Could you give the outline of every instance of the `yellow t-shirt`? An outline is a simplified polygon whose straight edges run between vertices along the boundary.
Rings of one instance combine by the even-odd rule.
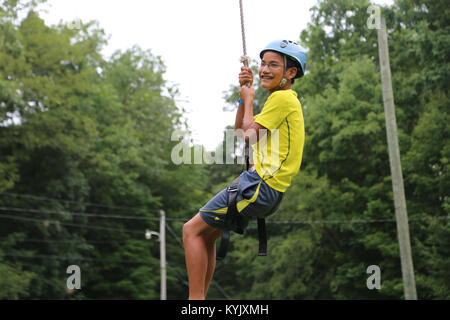
[[[253,161],[256,171],[266,182],[269,186],[278,191],[283,192],[290,186],[292,178],[298,173],[301,163],[305,137],[304,122],[301,105],[297,97],[297,93],[290,89],[276,91],[269,96],[260,114],[254,116],[254,121],[268,129],[266,135],[260,135],[259,141],[255,143],[250,142],[253,154]]]

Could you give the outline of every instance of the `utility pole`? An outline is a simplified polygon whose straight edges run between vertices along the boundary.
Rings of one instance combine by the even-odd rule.
[[[398,142],[396,121],[390,68],[386,24],[385,19],[381,17],[381,28],[378,29],[378,43],[379,53],[383,100],[386,122],[387,137],[393,190],[395,211],[399,245],[400,257],[405,299],[408,300],[417,300],[417,296],[415,282],[412,257],[406,204],[403,181],[399,147]]]
[[[161,300],[166,300],[167,298],[166,285],[166,251],[165,230],[165,214],[164,210],[160,210],[160,230],[159,234],[160,242],[160,258],[161,280]]]

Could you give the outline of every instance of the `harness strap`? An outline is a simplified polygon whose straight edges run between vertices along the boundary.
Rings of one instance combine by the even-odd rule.
[[[230,231],[228,230],[226,231],[222,231],[220,247],[219,251],[218,251],[216,256],[216,260],[221,260],[225,258],[227,252],[230,239]]]
[[[236,220],[238,213],[236,205],[236,200],[238,189],[238,178],[231,185],[227,187],[227,196],[228,194],[227,205],[228,205],[227,212],[225,216],[225,226],[226,230],[222,231],[222,236],[220,248],[216,256],[216,260],[220,260],[224,259],[227,253],[228,247],[230,240],[230,231],[233,226],[233,222]],[[239,233],[243,233],[243,230],[235,230]]]
[[[239,179],[236,179],[227,189],[227,197],[228,195],[227,204],[227,213],[225,216],[225,229],[222,233],[222,237],[221,241],[220,248],[216,256],[216,260],[220,260],[224,259],[227,253],[230,240],[230,236],[231,230],[235,231],[236,233],[243,234],[244,230],[240,226],[236,224],[239,214],[236,205],[236,200],[238,189],[238,183]],[[259,245],[258,256],[267,256],[267,233],[265,219],[263,218],[257,218],[258,235],[259,241]],[[281,202],[283,195],[281,195],[272,210],[272,213],[277,210]]]
[[[264,218],[257,218],[258,233],[259,243],[259,249],[258,256],[267,256],[267,236],[265,220]]]

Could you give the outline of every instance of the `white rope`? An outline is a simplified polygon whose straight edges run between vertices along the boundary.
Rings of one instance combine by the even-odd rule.
[[[241,56],[240,61],[245,65],[243,66],[248,67],[250,58],[247,56],[246,43],[245,31],[244,20],[243,7],[242,0],[239,0],[240,11],[241,31],[242,36],[243,52],[243,56]]]

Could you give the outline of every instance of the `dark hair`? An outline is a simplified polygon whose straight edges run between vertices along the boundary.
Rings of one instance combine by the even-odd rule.
[[[303,76],[303,73],[301,68],[298,62],[292,58],[286,55],[287,61],[286,69],[294,67],[297,68],[297,73],[301,76],[299,77]],[[291,84],[294,84],[294,79],[295,78],[291,79]]]

